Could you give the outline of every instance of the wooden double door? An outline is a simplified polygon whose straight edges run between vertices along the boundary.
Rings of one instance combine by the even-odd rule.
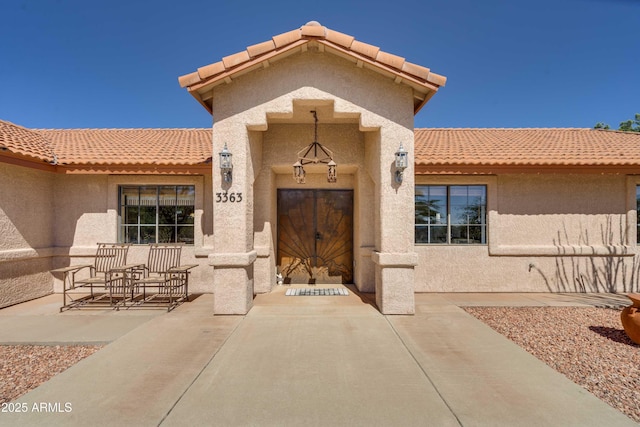
[[[277,263],[286,283],[353,283],[353,190],[333,190],[315,189],[309,190],[279,189],[278,194],[278,220]]]

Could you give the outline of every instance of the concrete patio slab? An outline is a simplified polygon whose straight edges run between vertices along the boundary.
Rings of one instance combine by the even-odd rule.
[[[0,426],[88,426],[137,426],[158,425],[214,356],[244,317],[214,317],[210,314],[213,295],[206,295],[179,307],[172,312],[155,317],[17,400],[29,409],[26,413],[4,413],[0,418]],[[65,412],[47,412],[33,411],[41,403],[59,403],[62,409],[68,403],[72,410]]]
[[[493,300],[484,294],[416,294],[416,316],[382,316],[372,303],[372,295],[285,297],[283,287],[255,298],[253,309],[245,316],[212,316],[213,295],[203,295],[169,313],[161,311],[149,319],[132,311],[103,315],[90,315],[48,312],[34,302],[25,305],[24,313],[14,306],[12,315],[1,309],[1,330],[41,317],[60,327],[72,319],[94,320],[97,330],[110,324],[100,319],[110,319],[116,337],[112,343],[15,401],[28,407],[27,413],[0,413],[0,426],[53,426],[118,425],[129,426],[220,425],[231,426],[261,425],[333,425],[337,426],[412,425],[512,426],[517,425],[635,426],[633,421],[575,384],[447,300],[456,300],[468,304],[511,305],[599,304],[603,299],[617,300],[619,296],[568,296],[496,295]],[[117,321],[122,318],[142,322],[126,331]],[[42,403],[60,411],[36,411]],[[76,324],[77,337],[83,337],[83,328]]]
[[[164,312],[157,310],[138,310],[117,311],[110,309],[72,310],[59,313],[59,308],[62,303],[62,296],[54,294],[0,310],[0,345],[44,345],[105,344],[113,341]]]
[[[252,310],[223,348],[174,408],[163,424],[172,426],[212,424],[242,426],[328,426],[363,425],[414,426],[424,425],[427,420],[434,425],[443,426],[459,425],[454,415],[438,395],[438,391],[427,381],[410,353],[402,346],[393,330],[382,315],[370,306],[347,313],[340,305],[333,313],[315,304],[306,307],[308,313],[300,315],[298,310],[282,306],[276,311],[273,306],[264,310],[258,306]]]
[[[632,421],[623,414],[601,401],[586,390],[572,382],[457,306],[440,306],[428,305],[421,308],[414,317],[401,316],[387,317],[394,329],[439,392],[443,399],[460,420],[461,425],[502,426],[522,425],[595,426],[631,425]]]

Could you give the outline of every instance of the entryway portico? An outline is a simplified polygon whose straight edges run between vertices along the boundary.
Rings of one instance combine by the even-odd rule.
[[[413,115],[444,82],[443,78],[404,60],[312,22],[299,29],[281,35],[181,78],[181,82],[213,115],[213,151],[216,155],[226,146],[233,157],[231,174],[221,169],[216,158],[213,163],[213,213],[214,247],[209,259],[214,269],[215,314],[246,314],[251,307],[254,294],[268,292],[275,286],[276,274],[285,268],[278,237],[285,227],[278,206],[278,195],[293,189],[314,191],[314,204],[319,190],[328,201],[333,189],[352,194],[352,266],[346,266],[343,258],[323,259],[322,265],[339,265],[341,281],[350,278],[360,292],[375,292],[377,306],[384,314],[410,314],[414,312],[414,266],[418,263],[414,250],[414,177],[410,168],[400,183],[396,178],[395,155],[401,145],[408,153],[409,165],[413,164]],[[317,138],[322,145],[330,148],[337,166],[337,183],[327,183],[326,164],[306,166],[306,184],[297,184],[292,177],[296,154],[314,139],[314,116],[318,119]],[[315,249],[309,265],[318,266],[317,231],[315,227],[303,243]],[[303,198],[297,203],[307,203]]]

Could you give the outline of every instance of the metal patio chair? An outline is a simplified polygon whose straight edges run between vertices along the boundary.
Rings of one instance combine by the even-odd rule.
[[[84,307],[90,304],[97,304],[111,306],[113,301],[110,288],[124,285],[124,281],[121,275],[111,275],[112,270],[126,264],[127,255],[130,244],[116,243],[99,243],[93,264],[83,264],[52,270],[52,273],[63,273],[63,304],[60,310]]]
[[[152,306],[166,306],[168,312],[182,302],[189,301],[188,286],[190,270],[198,265],[180,265],[182,244],[150,244],[148,260],[142,271],[142,274],[135,274],[131,284],[137,294],[141,294],[140,299],[134,301],[135,305]]]

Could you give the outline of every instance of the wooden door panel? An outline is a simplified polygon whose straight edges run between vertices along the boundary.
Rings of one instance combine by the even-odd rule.
[[[278,254],[277,263],[286,281],[292,283],[353,283],[353,237],[353,192],[349,190],[278,190]]]
[[[281,267],[281,272],[285,278],[294,278],[297,282],[312,275],[312,262],[315,250],[314,215],[314,194],[306,190],[278,190],[278,263]]]
[[[322,273],[328,277],[340,277],[343,283],[352,283],[352,267],[353,263],[352,248],[353,220],[352,209],[352,191],[318,190],[316,195],[317,235],[316,254],[319,260],[318,265],[322,265],[326,269]]]

